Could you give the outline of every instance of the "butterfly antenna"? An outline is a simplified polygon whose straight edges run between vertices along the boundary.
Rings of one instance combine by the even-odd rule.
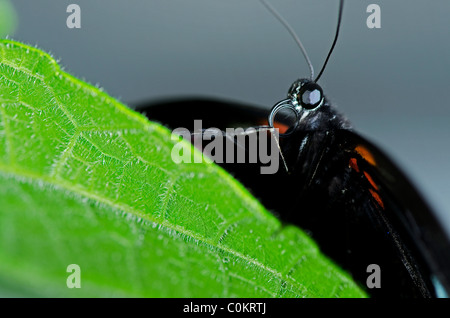
[[[318,75],[314,82],[317,82],[321,76],[324,71],[325,68],[332,53],[337,41],[339,33],[341,23],[343,8],[344,0],[340,0],[340,2],[338,20],[335,37],[330,50],[324,63],[321,70]],[[262,1],[264,0],[260,0]]]
[[[272,13],[287,30],[291,35],[301,50],[303,55],[306,60],[310,70],[311,76],[311,80],[313,80],[314,76],[314,71],[313,66],[301,41],[295,32],[286,20],[277,12],[273,6],[269,4],[266,0],[260,0],[260,1],[268,10],[268,11]]]

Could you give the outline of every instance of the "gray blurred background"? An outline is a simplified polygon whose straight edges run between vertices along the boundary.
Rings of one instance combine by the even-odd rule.
[[[256,0],[70,0],[12,0],[18,15],[18,27],[12,38],[38,47],[53,54],[68,72],[89,82],[100,85],[111,95],[129,105],[143,101],[186,96],[214,97],[259,105],[268,109],[276,102],[284,98],[291,83],[297,78],[309,76],[308,68],[293,40],[280,23]],[[358,131],[383,149],[404,169],[450,230],[450,39],[450,0],[418,1],[407,0],[387,1],[347,0],[345,6],[340,38],[326,70],[320,81],[328,98],[351,120]],[[271,0],[272,5],[287,19],[303,41],[317,72],[320,68],[330,47],[335,30],[339,1],[323,0]],[[81,6],[81,29],[67,29],[66,24],[66,8],[71,2]],[[371,2],[381,6],[381,29],[368,29],[366,8]]]

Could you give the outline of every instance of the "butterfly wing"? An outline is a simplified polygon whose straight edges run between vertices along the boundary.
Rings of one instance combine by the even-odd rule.
[[[381,271],[381,288],[367,289],[370,294],[377,297],[390,296],[420,297],[447,296],[450,292],[450,251],[448,238],[433,213],[400,169],[377,147],[354,132],[347,130],[336,130],[325,132],[307,132],[300,136],[294,134],[280,140],[281,149],[292,168],[289,173],[281,167],[276,174],[260,174],[260,164],[245,164],[226,163],[220,164],[240,181],[270,210],[284,221],[298,225],[310,233],[318,243],[322,251],[348,270],[362,286],[366,286],[368,275],[368,265],[377,264]],[[204,128],[215,127],[223,130],[228,127],[244,127],[265,124],[268,113],[260,108],[213,100],[196,100],[192,99],[141,105],[137,109],[153,120],[159,121],[173,129],[179,127],[193,129],[193,119],[202,119]],[[307,144],[301,144],[306,138]]]
[[[253,126],[258,119],[265,121],[268,113],[259,107],[250,105],[216,100],[191,98],[193,99],[176,99],[150,103],[143,103],[136,105],[135,110],[144,114],[150,119],[161,123],[167,126],[171,129],[182,127],[192,131],[194,130],[194,120],[202,119],[202,124],[204,128],[208,128],[213,127],[225,130],[225,128],[232,127],[240,127]]]
[[[306,207],[297,214],[290,217],[290,221],[300,225],[310,231],[325,253],[333,258],[350,271],[357,280],[364,283],[369,275],[367,268],[371,263],[380,266],[382,279],[380,289],[375,288],[370,291],[373,296],[414,296],[418,297],[447,296],[449,291],[450,247],[447,235],[421,196],[397,166],[376,146],[354,132],[347,130],[330,131],[321,138],[320,146],[311,145],[314,154],[307,154],[308,157],[314,157],[300,192],[299,206]]]

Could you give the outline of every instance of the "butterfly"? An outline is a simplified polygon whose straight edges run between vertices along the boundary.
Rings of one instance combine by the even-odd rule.
[[[260,138],[275,139],[282,161],[282,167],[272,174],[262,174],[260,169],[264,162],[248,163],[224,162],[218,163],[249,189],[263,204],[283,221],[299,226],[312,236],[323,252],[351,274],[367,291],[373,297],[448,297],[450,290],[450,245],[447,235],[426,202],[398,166],[378,147],[352,129],[350,123],[328,100],[318,82],[322,74],[337,41],[344,2],[340,1],[338,25],[333,43],[319,75],[314,79],[312,66],[301,42],[287,23],[266,0],[260,0],[291,33],[302,51],[311,69],[311,77],[295,81],[289,90],[287,98],[276,104],[268,115],[262,108],[212,99],[189,99],[141,104],[136,109],[146,114],[149,119],[160,122],[172,129],[185,126],[192,131],[192,140],[203,136],[204,131],[194,132],[192,124],[197,119],[201,119],[204,127],[215,127],[224,131],[229,127],[243,126],[254,127]],[[375,265],[381,270],[381,285],[368,288],[368,267]],[[234,136],[231,140],[236,146],[249,150],[246,144],[242,145]],[[230,139],[226,134],[215,138]],[[282,133],[274,134],[275,129]]]

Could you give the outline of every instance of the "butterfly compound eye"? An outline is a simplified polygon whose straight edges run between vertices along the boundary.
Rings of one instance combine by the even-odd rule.
[[[323,92],[322,88],[316,83],[312,81],[303,79],[295,82],[291,87],[288,94],[288,98],[290,98],[295,106],[300,106],[306,109],[310,110],[314,109],[318,107],[322,104],[324,99]]]

